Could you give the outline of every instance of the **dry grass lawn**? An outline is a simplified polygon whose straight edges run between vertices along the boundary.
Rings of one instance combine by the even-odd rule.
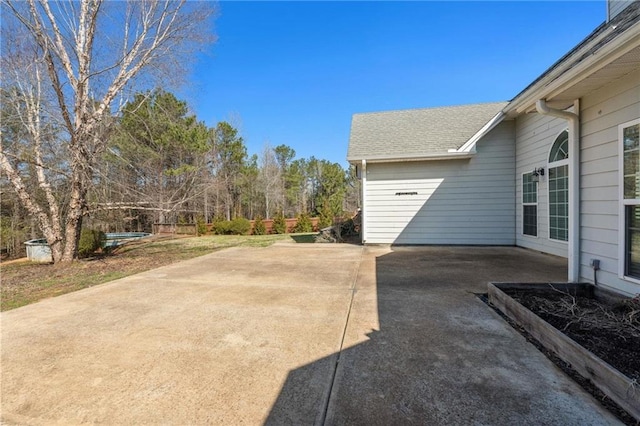
[[[291,239],[291,235],[267,235],[263,236],[209,236],[182,238],[153,237],[123,246],[111,254],[78,261],[68,265],[38,264],[27,262],[9,262],[1,265],[0,310],[5,311],[36,302],[43,299],[75,291],[144,271],[202,255],[221,249],[236,246],[244,246],[265,247],[277,241]]]

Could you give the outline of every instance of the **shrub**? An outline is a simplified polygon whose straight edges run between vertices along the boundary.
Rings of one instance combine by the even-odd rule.
[[[310,217],[305,213],[299,213],[296,224],[292,232],[301,233],[307,233],[313,231],[313,226]]]
[[[224,222],[227,222],[219,216],[215,216],[212,221],[212,225],[211,232],[214,234],[219,235],[223,235],[224,233],[225,227]]]
[[[248,234],[251,228],[251,224],[249,220],[245,218],[236,218],[231,221],[229,225],[229,233],[233,235],[244,235]]]
[[[285,234],[287,231],[287,227],[286,220],[282,211],[279,211],[275,216],[273,220],[272,229],[272,233],[277,234]]]
[[[213,223],[213,227],[212,229],[214,234],[219,235],[227,235],[229,232],[231,221],[221,220],[217,220],[217,221]]]
[[[318,228],[321,229],[331,226],[333,223],[333,212],[332,212],[328,202],[325,201],[319,212]]]
[[[196,229],[197,235],[205,235],[207,232],[207,225],[205,220],[204,217],[200,215],[196,217]]]
[[[251,227],[250,221],[244,218],[237,218],[230,221],[223,220],[215,222],[213,226],[213,232],[218,235],[246,235],[250,231]]]
[[[102,243],[106,238],[104,232],[98,230],[86,229],[82,229],[78,246],[78,253],[80,257],[86,257],[92,254],[100,248],[102,247]]]
[[[253,235],[265,235],[266,233],[266,226],[264,223],[262,216],[258,215],[255,219],[253,229]]]

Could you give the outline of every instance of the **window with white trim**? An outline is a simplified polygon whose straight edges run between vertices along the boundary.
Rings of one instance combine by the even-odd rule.
[[[549,219],[549,238],[555,240],[564,241],[568,241],[568,210],[569,180],[568,165],[569,161],[568,138],[568,131],[564,130],[555,140],[550,151],[548,170]]]
[[[537,236],[537,196],[538,182],[534,180],[534,176],[533,173],[526,173],[522,175],[522,210],[523,214],[522,231],[523,235]]]
[[[624,276],[640,279],[640,119],[619,126],[619,136],[621,147],[621,163],[622,203],[624,254]]]

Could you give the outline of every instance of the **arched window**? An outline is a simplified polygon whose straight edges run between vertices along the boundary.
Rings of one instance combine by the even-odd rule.
[[[569,131],[565,130],[557,137],[551,149],[549,157],[549,163],[558,162],[558,161],[567,160],[569,156],[568,147],[568,132]]]
[[[549,170],[548,186],[549,196],[549,238],[555,240],[564,241],[568,241],[568,201],[569,191],[568,160],[569,156],[568,143],[568,131],[564,130],[556,138],[550,150],[548,170]]]

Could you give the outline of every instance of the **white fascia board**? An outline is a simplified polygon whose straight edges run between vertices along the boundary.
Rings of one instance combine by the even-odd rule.
[[[475,134],[464,144],[458,149],[452,152],[467,153],[475,153],[476,149],[476,143],[483,137],[487,134],[499,124],[503,121],[505,115],[501,110],[487,123]]]
[[[428,161],[445,160],[467,159],[472,157],[476,152],[462,152],[454,151],[456,152],[439,153],[416,156],[380,157],[376,156],[361,158],[347,158],[347,161],[353,164],[358,163],[364,160],[368,163],[379,163],[402,162]]]
[[[540,99],[552,100],[554,96],[583,80],[636,47],[640,46],[640,21],[593,54],[571,69],[567,69],[571,60],[580,55],[609,34],[610,30],[605,32],[599,37],[580,51],[571,56],[564,65],[555,70],[540,81],[519,99],[515,99],[505,107],[504,112],[520,114],[535,109],[535,103]]]

